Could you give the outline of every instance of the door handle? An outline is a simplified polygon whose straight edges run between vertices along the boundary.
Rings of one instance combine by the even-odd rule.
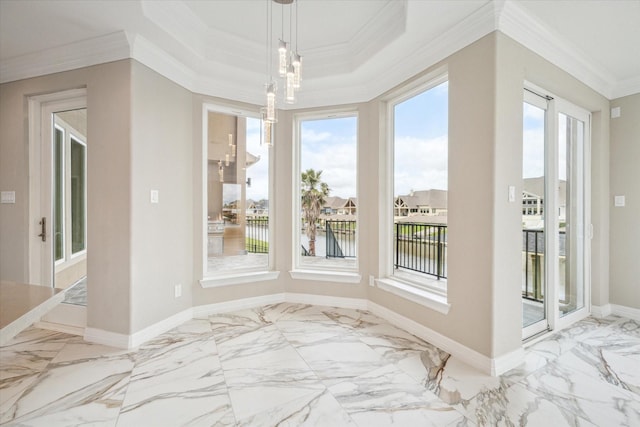
[[[41,237],[42,242],[46,242],[46,217],[42,217],[41,222],[40,220],[39,225],[41,225],[41,233],[37,236],[40,237]]]

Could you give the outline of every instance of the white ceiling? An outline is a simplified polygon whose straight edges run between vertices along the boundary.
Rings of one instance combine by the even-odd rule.
[[[575,1],[501,0],[296,0],[298,9],[298,49],[303,56],[303,86],[296,107],[340,104],[371,99],[497,28],[550,60],[610,99],[640,92],[640,0]],[[28,1],[0,0],[0,83],[126,58],[134,58],[192,91],[261,105],[267,76],[266,21],[268,0],[179,0],[175,1],[33,0]],[[272,3],[275,41],[280,36],[282,6]],[[285,39],[288,32],[290,6],[285,6]]]

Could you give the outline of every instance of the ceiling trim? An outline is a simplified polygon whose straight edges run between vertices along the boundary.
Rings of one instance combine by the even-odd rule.
[[[640,92],[640,76],[618,82],[604,67],[596,65],[582,52],[528,13],[513,0],[490,2],[427,44],[417,46],[413,52],[393,51],[394,58],[386,59],[383,72],[372,51],[362,48],[362,41],[371,36],[371,31],[383,24],[384,34],[377,35],[394,38],[406,28],[406,14],[411,12],[407,1],[397,2],[390,10],[384,9],[385,13],[395,16],[393,23],[402,15],[401,24],[392,25],[381,13],[372,19],[375,23],[367,26],[349,42],[339,48],[353,53],[351,61],[329,66],[334,73],[331,77],[307,77],[298,105],[279,105],[279,108],[292,109],[368,101],[398,85],[494,30],[499,30],[576,78],[607,98],[612,99]],[[0,83],[8,82],[130,58],[137,60],[192,92],[260,105],[263,101],[262,91],[255,89],[264,84],[265,77],[263,69],[256,65],[264,58],[264,47],[242,39],[241,47],[233,52],[224,52],[214,47],[226,42],[237,44],[239,37],[207,28],[186,5],[172,2],[152,2],[142,1],[145,17],[173,38],[173,51],[168,51],[139,35],[122,31],[6,60],[0,64]],[[227,65],[225,55],[231,55],[247,67],[242,69]],[[213,37],[217,39],[217,43],[206,43]]]
[[[592,62],[575,46],[556,34],[547,26],[526,12],[512,0],[507,0],[498,19],[497,29],[568,73],[607,98],[612,99],[616,80],[612,74]]]
[[[127,34],[123,31],[84,40],[74,43],[6,60],[0,63],[0,84],[28,78],[41,76],[124,59],[131,57],[130,45]]]

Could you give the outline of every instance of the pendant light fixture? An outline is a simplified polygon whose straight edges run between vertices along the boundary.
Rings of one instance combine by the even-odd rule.
[[[273,80],[272,68],[273,18],[273,3],[277,3],[281,9],[281,32],[276,53],[278,68],[278,75],[284,79],[283,84],[284,90],[283,99],[285,103],[292,104],[296,102],[296,94],[301,86],[301,74],[302,60],[298,50],[298,4],[298,0],[267,0],[267,24],[266,39],[267,53],[266,58],[267,66],[266,103],[265,107],[261,109],[262,126],[261,133],[261,141],[269,146],[273,145],[275,123],[277,122],[276,109],[277,83]],[[285,8],[288,9],[289,27],[288,35],[289,41],[285,40]],[[295,33],[293,28],[295,23]]]

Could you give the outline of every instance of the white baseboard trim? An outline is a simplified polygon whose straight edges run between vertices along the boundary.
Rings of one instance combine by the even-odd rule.
[[[416,322],[372,301],[368,301],[368,307],[370,311],[397,326],[411,333],[441,349],[449,353],[458,359],[488,375],[495,376],[499,375],[519,365],[524,359],[524,349],[520,348],[508,354],[493,359],[482,354],[455,341],[423,325]]]
[[[129,349],[132,348],[131,341],[131,335],[117,333],[96,328],[86,327],[84,333],[84,341],[110,346],[117,348]]]
[[[145,342],[150,340],[172,329],[193,318],[193,309],[188,308],[165,319],[149,326],[135,333],[130,336],[130,348],[137,347]]]
[[[611,310],[612,314],[613,314],[631,319],[638,321],[640,321],[640,309],[624,306],[614,304],[610,304],[611,306]]]
[[[57,323],[45,321],[40,321],[35,323],[34,322],[34,327],[41,329],[49,330],[84,337],[85,328],[83,327]]]
[[[368,309],[367,299],[328,296],[311,294],[295,293],[285,293],[285,301],[291,303],[306,304],[342,308],[366,310]]]
[[[596,306],[592,305],[591,308],[591,315],[597,318],[604,318],[612,314],[612,309],[611,304],[607,304],[600,306]]]
[[[264,305],[275,304],[285,302],[285,293],[279,293],[277,294],[273,294],[247,298],[193,307],[193,318],[198,318],[205,317],[210,315],[234,311],[248,309],[258,307]]]

